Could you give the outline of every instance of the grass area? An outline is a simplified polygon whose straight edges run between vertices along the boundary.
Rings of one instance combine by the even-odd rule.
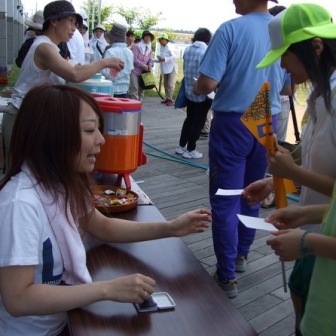
[[[178,72],[176,78],[176,83],[173,97],[175,100],[178,90],[179,90],[181,81],[183,77],[183,60],[179,59],[177,60],[178,66]],[[161,94],[165,99],[164,94],[163,80],[162,78],[159,74],[156,79],[157,87],[159,90]],[[146,90],[144,96],[147,97],[158,97],[158,94],[155,89],[150,90]]]

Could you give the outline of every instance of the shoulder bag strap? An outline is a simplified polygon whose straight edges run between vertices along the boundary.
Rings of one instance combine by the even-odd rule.
[[[96,44],[97,49],[101,56],[103,56],[103,53],[98,44],[98,40]]]

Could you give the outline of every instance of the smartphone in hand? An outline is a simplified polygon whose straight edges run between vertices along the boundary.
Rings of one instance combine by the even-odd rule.
[[[151,297],[140,304],[136,303],[133,304],[138,312],[149,312],[174,309],[175,307],[175,303],[171,297],[167,292],[156,292],[158,293],[153,293]]]
[[[157,311],[158,309],[157,305],[151,296],[149,299],[147,299],[142,303],[141,304],[135,303],[134,304],[135,307],[138,312],[146,312]]]

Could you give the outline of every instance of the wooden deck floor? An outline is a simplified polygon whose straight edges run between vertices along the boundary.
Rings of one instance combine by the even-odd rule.
[[[190,161],[186,163],[177,162],[174,151],[178,143],[181,127],[186,113],[182,110],[176,110],[171,107],[161,106],[160,99],[152,98],[145,98],[142,107],[142,119],[145,129],[143,150],[147,155],[148,161],[146,165],[140,167],[132,175],[160,210],[167,220],[172,218],[186,211],[200,207],[210,208],[208,196],[208,177],[206,173],[207,164],[208,138],[199,139],[196,148],[204,154],[203,159]],[[278,259],[265,243],[269,235],[261,230],[257,234],[251,249],[247,271],[242,274],[237,274],[239,293],[232,301],[241,313],[261,336],[283,336],[294,335],[294,314],[289,294],[284,292],[282,284],[281,266]],[[182,238],[210,275],[215,269],[216,259],[213,249],[211,227],[206,232]],[[285,263],[287,278],[294,263]],[[268,211],[263,210],[260,216],[265,216]]]

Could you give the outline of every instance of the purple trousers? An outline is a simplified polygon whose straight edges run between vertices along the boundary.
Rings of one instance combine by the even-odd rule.
[[[266,150],[254,137],[240,120],[242,114],[238,113],[221,113],[214,111],[214,115],[210,132],[209,143],[209,158],[210,176],[209,189],[213,220],[212,224],[213,242],[215,252],[217,259],[217,271],[219,278],[223,281],[235,278],[235,260],[237,256],[243,256],[247,257],[250,247],[253,242],[255,235],[255,230],[246,228],[238,219],[237,214],[258,217],[260,205],[250,207],[246,201],[239,196],[216,196],[215,194],[218,188],[227,189],[242,189],[256,180],[264,178],[267,165],[266,154]],[[276,116],[273,121],[273,130],[276,131]]]

